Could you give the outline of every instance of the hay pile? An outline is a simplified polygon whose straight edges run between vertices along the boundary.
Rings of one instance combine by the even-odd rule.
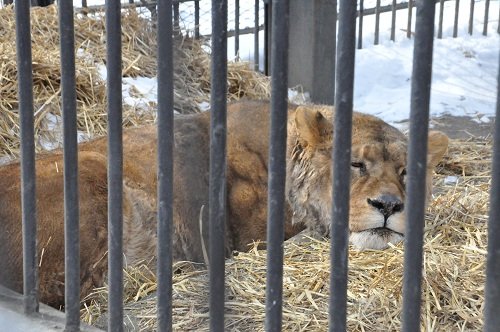
[[[61,77],[60,66],[58,13],[55,5],[32,8],[31,15],[35,128],[38,150],[57,147],[61,143],[60,130]],[[83,139],[106,133],[106,87],[100,73],[105,70],[106,46],[104,12],[95,12],[87,15],[79,14],[75,15],[76,86],[78,110],[78,128]],[[17,156],[19,152],[19,121],[17,93],[17,76],[14,10],[12,6],[0,7],[0,157],[9,156]],[[203,42],[177,35],[174,43],[175,81],[175,110],[181,113],[200,112],[200,104],[207,105],[209,101],[210,87],[210,56]],[[156,27],[150,20],[140,15],[136,9],[130,8],[122,12],[122,77],[154,77],[156,73]],[[249,69],[248,63],[228,63],[228,99],[232,100],[244,97],[255,98],[268,98],[270,91],[269,79]],[[123,126],[132,126],[154,122],[156,103],[147,105],[136,105],[124,104]],[[131,90],[130,93],[141,94]]]
[[[424,251],[423,294],[421,328],[425,331],[452,331],[465,330],[478,331],[482,329],[484,296],[486,245],[486,228],[488,209],[488,194],[490,177],[491,145],[489,141],[452,141],[448,156],[440,166],[436,178],[436,196],[427,214]],[[403,278],[403,247],[401,244],[384,251],[349,251],[348,331],[397,331],[401,329],[402,288]],[[315,241],[308,244],[288,244],[285,249],[283,331],[325,331],[328,321],[329,271],[329,246],[327,242]],[[249,253],[241,253],[226,263],[226,331],[262,331],[264,324],[266,253],[253,248]],[[201,271],[188,263],[178,263],[173,286],[174,331],[208,331],[208,280],[206,271]],[[125,290],[127,323],[131,330],[144,331],[156,331],[156,305],[154,294],[156,287],[156,279],[153,272],[144,267],[126,269],[126,281]],[[93,303],[82,311],[82,319],[87,322],[100,325],[99,317],[106,309],[106,289],[99,289],[93,296]]]

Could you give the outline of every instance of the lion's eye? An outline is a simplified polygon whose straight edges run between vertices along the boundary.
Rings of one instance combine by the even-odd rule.
[[[357,168],[364,168],[364,164],[361,162],[352,162],[351,165],[352,167]]]
[[[402,180],[403,184],[406,182],[406,177],[407,173],[406,168],[403,168],[400,172],[401,182]]]
[[[351,162],[351,167],[359,169],[360,174],[363,175],[366,173],[366,165],[362,162]]]

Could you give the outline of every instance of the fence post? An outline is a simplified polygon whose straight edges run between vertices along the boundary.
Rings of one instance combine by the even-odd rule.
[[[289,44],[289,87],[300,85],[311,94],[311,101],[324,104],[333,104],[334,100],[335,82],[334,83],[335,71],[336,31],[336,7],[332,1],[322,0],[303,1],[299,0],[290,0],[290,23]]]

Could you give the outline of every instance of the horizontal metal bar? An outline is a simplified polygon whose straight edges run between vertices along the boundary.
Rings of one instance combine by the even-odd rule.
[[[210,328],[211,332],[224,331],[224,326],[225,262],[225,234],[226,212],[226,137],[227,127],[226,123],[227,103],[226,99],[227,89],[227,0],[212,0],[212,49],[211,62],[211,131],[210,138],[209,211],[209,259],[210,265],[209,270],[210,292]]]
[[[331,291],[329,305],[329,332],[335,332],[346,331],[347,297],[347,285],[349,221],[349,208],[350,190],[352,116],[353,102],[356,24],[356,2],[349,0],[340,0],[339,5],[339,15],[337,57],[337,63],[343,63],[336,70],[336,84],[335,101],[336,113],[334,121],[333,174],[332,173],[333,185],[332,219],[330,231],[331,241],[331,264],[330,287]]]
[[[404,258],[403,313],[403,332],[419,331],[420,325],[421,287],[423,252],[423,237],[425,210],[428,130],[430,94],[432,71],[432,61],[434,34],[435,2],[420,1],[417,7],[416,20],[416,28],[414,45],[411,96],[410,127],[408,163],[407,195],[405,205],[406,209],[406,229]]]
[[[282,319],[282,294],[283,272],[283,254],[285,202],[286,156],[288,96],[288,62],[289,4],[287,0],[273,0],[272,5],[272,20],[271,73],[272,87],[270,141],[269,157],[268,194],[267,243],[266,306],[266,331],[281,331]]]
[[[107,0],[106,15],[107,62],[108,132],[108,279],[109,285],[108,304],[109,310],[108,331],[123,332],[123,247],[122,243],[123,233],[123,201],[123,183],[122,179],[123,171],[122,126],[122,80],[121,73],[122,69],[121,58],[121,12],[119,0]]]
[[[69,0],[61,0],[58,2],[59,8],[59,27],[60,31],[61,69],[62,102],[63,132],[64,176],[64,192],[65,248],[65,301],[66,323],[65,332],[79,331],[80,325],[80,260],[79,215],[78,168],[77,116],[75,70],[75,47],[73,2]]]
[[[121,6],[122,9],[135,8],[143,8],[141,7],[153,8],[157,6],[158,5],[158,1],[136,2],[130,2],[130,1],[127,3],[122,3]],[[93,12],[104,11],[106,7],[105,5],[91,5],[93,6],[89,6],[81,8],[75,8],[76,13],[83,12],[89,13]],[[176,4],[182,3],[195,2],[199,2],[196,0],[172,0],[172,4],[178,3]]]
[[[173,61],[173,49],[172,0],[161,0],[158,5],[158,31],[163,31],[157,35],[158,41],[158,139],[158,215],[157,238],[157,269],[158,291],[157,295],[158,303],[158,331],[172,331],[172,248],[173,216],[173,163],[174,119],[173,114],[174,110]]]
[[[26,314],[31,314],[38,311],[38,296],[37,277],[38,273],[36,243],[37,232],[36,217],[36,200],[35,161],[34,128],[32,77],[32,62],[30,16],[30,0],[18,0],[15,7],[16,25],[16,42],[18,77],[18,93],[20,120],[21,150],[21,194],[22,216],[23,250],[23,269],[24,309]]]
[[[248,27],[239,30],[239,34],[240,36],[243,35],[254,34],[255,32],[255,27]],[[233,30],[228,30],[227,33],[227,37],[234,37],[235,35],[235,31]],[[200,37],[204,38],[209,39],[212,37],[212,34],[205,34]],[[265,26],[264,25],[260,25],[258,28],[259,31],[263,31],[265,28]]]

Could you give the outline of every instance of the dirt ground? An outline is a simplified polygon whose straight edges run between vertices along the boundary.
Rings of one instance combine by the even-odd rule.
[[[430,129],[442,131],[448,135],[450,139],[483,139],[492,137],[495,125],[495,117],[489,118],[490,122],[487,123],[479,121],[472,117],[460,116],[445,115],[438,117],[434,117],[430,119]],[[403,121],[398,123],[397,127],[404,131],[402,132],[408,133],[409,121]]]
[[[433,118],[431,121],[431,125],[433,125],[433,129],[440,130],[446,133],[450,138],[454,139],[481,138],[486,138],[494,134],[493,133],[495,124],[495,118],[490,118],[491,120],[489,123],[477,122],[468,117],[446,115],[438,118]]]

